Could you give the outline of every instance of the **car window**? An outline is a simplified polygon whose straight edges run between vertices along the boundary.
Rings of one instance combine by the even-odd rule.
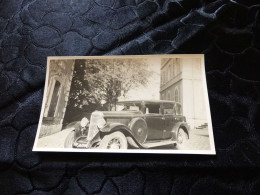
[[[175,116],[176,112],[174,108],[170,108],[172,109],[164,109],[164,114],[174,114]]]
[[[146,114],[160,114],[160,105],[158,104],[146,104]]]
[[[176,115],[176,111],[174,107],[174,104],[172,103],[168,103],[164,104],[163,108],[164,106],[164,114],[172,114]]]
[[[141,109],[141,104],[120,104],[116,105],[116,111],[140,111]]]
[[[175,104],[176,115],[182,115],[182,108],[180,104]]]

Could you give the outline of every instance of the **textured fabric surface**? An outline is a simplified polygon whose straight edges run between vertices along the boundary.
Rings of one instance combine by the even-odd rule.
[[[260,2],[256,0],[177,0],[153,0],[148,1],[138,0],[34,0],[0,0],[0,168],[0,194],[117,194],[256,194],[260,189],[260,35]],[[47,56],[66,55],[115,55],[138,54],[166,54],[169,53],[205,53],[207,79],[217,156],[189,155],[114,154],[35,153],[31,152],[36,132],[43,95]]]

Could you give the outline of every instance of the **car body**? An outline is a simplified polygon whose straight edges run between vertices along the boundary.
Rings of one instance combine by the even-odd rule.
[[[181,104],[173,101],[161,100],[136,100],[134,101],[120,101],[113,107],[113,111],[96,111],[90,114],[85,117],[85,122],[81,122],[82,124],[77,123],[74,131],[74,135],[67,139],[74,139],[70,143],[72,142],[72,147],[79,148],[109,148],[116,149],[119,147],[110,146],[113,140],[117,143],[124,143],[118,148],[125,148],[125,144],[135,148],[147,148],[160,146],[170,144],[174,144],[180,142],[180,138],[185,140],[189,138],[189,126],[186,121],[186,119],[182,114]],[[185,134],[185,136],[181,137],[180,133]],[[117,138],[121,140],[121,141],[115,139]]]

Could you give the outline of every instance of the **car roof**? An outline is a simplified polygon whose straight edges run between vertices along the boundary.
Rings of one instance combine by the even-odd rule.
[[[166,100],[129,100],[125,101],[120,101],[117,103],[139,103],[143,102],[144,103],[149,103],[147,104],[152,103],[150,104],[155,103],[171,103],[171,104],[175,103],[180,104],[180,103],[174,101]]]

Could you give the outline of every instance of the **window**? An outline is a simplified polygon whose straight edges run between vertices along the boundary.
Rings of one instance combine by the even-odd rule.
[[[145,107],[146,105],[147,114],[152,114],[150,113],[159,114],[160,112],[160,105],[158,104],[146,104]]]
[[[179,91],[177,87],[176,86],[174,93],[174,100],[177,102],[179,102]]]
[[[54,117],[55,115],[55,113],[59,97],[60,85],[61,85],[59,81],[56,81],[54,87],[51,100],[48,113],[48,117]]]
[[[121,102],[117,103],[115,108],[114,109],[114,110],[119,111],[141,111],[141,104],[139,103],[126,103]]]
[[[176,115],[182,115],[182,109],[181,105],[176,103],[174,107]]]
[[[166,103],[163,105],[164,109],[164,114],[174,114],[175,115],[176,114],[174,106],[174,104],[170,103]]]
[[[164,93],[162,93],[162,100],[164,100]]]

